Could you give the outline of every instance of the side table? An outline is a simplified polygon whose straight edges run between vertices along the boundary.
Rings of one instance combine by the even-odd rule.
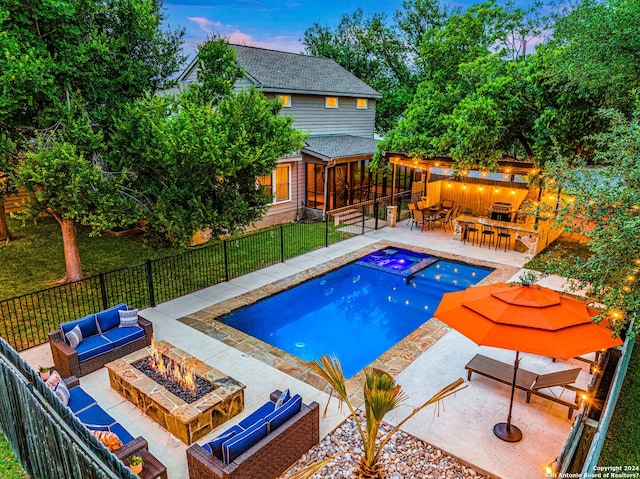
[[[141,479],[168,479],[166,466],[159,461],[147,448],[143,448],[134,454],[141,456],[144,462],[143,469],[137,476]]]

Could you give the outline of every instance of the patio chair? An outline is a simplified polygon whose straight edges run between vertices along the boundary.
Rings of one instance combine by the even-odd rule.
[[[424,213],[420,210],[415,208],[414,212],[413,223],[412,221],[410,230],[412,230],[413,226],[420,226],[422,232],[424,229],[425,220]]]
[[[519,367],[515,387],[526,392],[526,402],[529,403],[532,395],[537,396],[568,407],[568,418],[571,419],[574,410],[578,409],[580,406],[582,389],[572,386],[582,369],[577,368],[542,374],[538,374]],[[477,353],[465,366],[468,372],[468,380],[471,380],[472,373],[476,373],[499,382],[512,386],[514,370],[514,366]],[[541,390],[554,387],[560,387],[575,391],[576,395],[574,402],[566,401],[552,393],[546,393]]]
[[[454,206],[454,200],[444,199],[440,202],[440,208],[443,210],[451,210]]]
[[[415,221],[414,218],[414,212],[416,208],[416,205],[413,203],[409,203],[408,206],[409,213],[410,215],[408,220],[408,224],[411,225]]]
[[[440,216],[435,220],[439,222],[445,231],[447,230],[447,225],[451,227],[452,227],[452,217],[453,209],[448,209],[444,215]]]

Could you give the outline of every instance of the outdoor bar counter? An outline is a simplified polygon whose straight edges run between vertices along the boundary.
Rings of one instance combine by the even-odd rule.
[[[537,230],[533,228],[533,225],[509,222],[491,219],[487,217],[478,217],[467,215],[460,215],[454,219],[454,227],[453,240],[463,241],[464,226],[461,223],[468,222],[491,226],[497,233],[497,228],[505,228],[512,235],[511,242],[511,248],[518,252],[535,255],[560,235],[560,231],[551,229],[548,221],[544,220],[539,221]]]

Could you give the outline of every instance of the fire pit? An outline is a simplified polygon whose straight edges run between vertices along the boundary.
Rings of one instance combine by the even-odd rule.
[[[165,341],[160,341],[154,345],[137,351],[106,365],[109,375],[111,387],[186,444],[191,444],[221,424],[242,411],[244,407],[244,385],[231,377],[209,366]]]

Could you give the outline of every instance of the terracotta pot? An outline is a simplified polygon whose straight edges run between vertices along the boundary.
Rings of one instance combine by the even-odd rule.
[[[131,471],[135,474],[139,474],[142,470],[143,468],[143,464],[139,464],[137,465],[130,465],[130,467]]]
[[[50,375],[50,371],[46,371],[48,372],[39,372],[39,374],[41,378],[43,381],[47,381],[49,379]]]

